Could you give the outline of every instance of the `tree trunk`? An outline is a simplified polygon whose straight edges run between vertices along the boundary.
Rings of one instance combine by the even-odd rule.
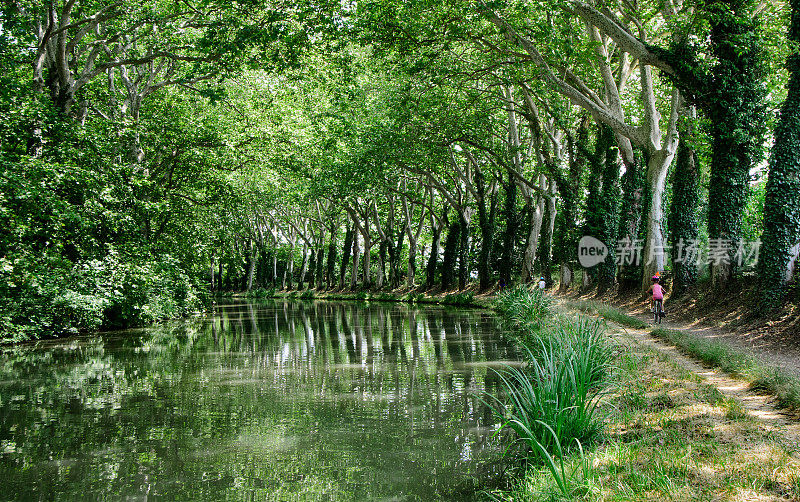
[[[798,148],[800,144],[800,56],[795,50],[788,58],[789,80],[787,97],[782,107],[779,121],[775,133],[775,142],[770,163],[766,190],[764,212],[764,230],[761,238],[762,246],[758,266],[758,275],[760,286],[760,310],[766,314],[781,306],[786,284],[795,271],[797,243],[800,238],[800,164]],[[796,45],[800,40],[800,0],[791,0],[791,20],[788,39]]]
[[[323,280],[324,272],[324,241],[320,240],[318,248],[316,254],[316,279],[315,283],[317,289],[322,289],[324,284]]]
[[[458,275],[458,285],[460,291],[466,289],[467,282],[469,271],[468,261],[470,236],[469,221],[460,211],[459,213],[459,218],[460,222],[459,227],[459,247],[458,256],[459,260]]]
[[[336,226],[331,227],[329,244],[328,248],[326,276],[327,280],[327,289],[333,289],[335,280],[334,273],[336,258]]]
[[[347,266],[349,262],[352,248],[353,234],[353,228],[347,224],[346,228],[345,237],[343,245],[343,250],[339,273],[339,290],[345,289],[344,288]]]
[[[634,162],[626,164],[626,171],[622,178],[622,201],[620,223],[618,233],[619,238],[632,245],[638,245],[643,214],[645,198],[650,193],[646,190],[647,182],[647,169],[641,165],[642,157],[640,150],[634,149]],[[642,263],[629,260],[620,264],[618,278],[621,289],[638,288],[642,274]]]
[[[691,117],[685,117],[680,121],[681,136],[672,183],[673,191],[669,219],[670,239],[673,271],[674,275],[671,293],[672,297],[681,295],[696,282],[698,275],[697,257],[687,256],[686,248],[698,242],[700,190],[700,172],[694,148],[693,113]]]
[[[400,229],[397,241],[396,243],[391,240],[393,232],[388,233],[389,242],[387,244],[387,249],[389,256],[389,281],[392,289],[395,289],[399,286],[401,278],[400,265],[400,256],[402,252],[403,244],[405,237],[405,231]]]
[[[551,180],[550,196],[546,198],[544,216],[541,244],[541,249],[539,255],[541,274],[545,279],[547,287],[552,286],[552,273],[551,275],[553,231],[555,223],[556,211],[556,204],[555,185]]]
[[[458,255],[458,250],[460,242],[461,224],[461,217],[457,215],[455,221],[448,227],[448,233],[445,245],[444,254],[441,271],[442,289],[446,291],[452,287],[456,269],[456,262]]]
[[[277,286],[278,276],[278,263],[277,250],[273,250],[272,255],[272,283],[273,287]]]
[[[415,285],[416,265],[417,240],[412,237],[409,237],[409,243],[408,260],[406,280],[406,287],[412,290]]]
[[[431,215],[432,231],[432,241],[431,250],[426,268],[426,288],[430,289],[434,287],[436,278],[436,271],[438,267],[438,259],[441,237],[442,227],[447,224],[449,208],[446,204],[443,209],[443,214],[442,223],[436,221],[435,217]]]
[[[531,208],[531,223],[530,232],[527,241],[527,246],[524,255],[521,277],[522,283],[531,283],[534,279],[534,269],[541,231],[545,207],[545,201],[542,196],[537,195],[529,198],[529,204]],[[544,186],[542,182],[543,177],[541,175],[539,185]],[[537,203],[534,205],[534,199]]]
[[[247,275],[246,287],[246,291],[249,292],[252,290],[253,285],[253,281],[255,274],[257,259],[257,255],[253,241],[250,241],[249,259]]]
[[[708,96],[702,107],[710,120],[711,152],[708,216],[709,240],[722,246],[732,244],[729,259],[711,264],[712,285],[728,282],[734,271],[733,253],[741,236],[741,227],[749,188],[750,170],[761,159],[763,138],[766,132],[764,69],[759,31],[760,19],[750,13],[750,2],[731,2],[727,0],[714,0],[704,7],[715,15],[710,18],[710,49],[718,62],[713,68]]]
[[[316,283],[315,271],[317,267],[317,255],[312,246],[309,251],[309,262],[307,275],[308,289],[312,289],[315,287]]]
[[[619,151],[614,144],[614,134],[610,127],[602,125],[600,135],[602,139],[597,142],[604,162],[604,167],[602,179],[600,234],[599,238],[605,243],[608,249],[606,259],[598,265],[598,293],[603,293],[614,286],[615,282],[617,266],[616,261],[616,251],[618,226],[620,206],[620,173],[621,165]],[[661,206],[659,201],[659,212]]]
[[[256,273],[256,282],[259,286],[264,287],[268,284],[267,271],[269,263],[268,256],[267,252],[262,245],[260,250]]]
[[[369,288],[372,286],[371,267],[371,250],[373,243],[370,235],[361,235],[364,239],[364,246],[363,271],[364,269],[363,278],[363,284],[365,288]]]
[[[213,274],[217,271],[213,270],[217,267],[214,266],[214,258],[212,255],[211,260],[211,266],[209,270],[211,271],[211,291],[217,290],[216,289],[216,285],[217,283]]]
[[[357,285],[359,260],[359,255],[360,251],[359,246],[359,241],[358,237],[359,233],[357,229],[354,224],[353,234],[352,253],[352,260],[351,285],[351,289],[355,289],[356,285]]]
[[[649,289],[651,282],[651,277],[657,272],[663,272],[665,268],[665,244],[663,232],[663,196],[668,169],[674,155],[668,155],[661,151],[651,156],[648,167],[648,183],[651,197],[650,206],[646,223],[647,227],[647,237],[642,257],[644,264],[641,285],[643,289]]]
[[[290,247],[289,253],[287,259],[287,273],[288,277],[287,280],[288,284],[287,285],[288,289],[293,289],[293,283],[294,261],[294,243],[292,243]]]
[[[560,210],[556,216],[556,222],[554,232],[553,257],[560,265],[560,290],[565,291],[570,287],[574,278],[573,266],[577,259],[576,245],[580,237],[577,223],[580,217],[580,211],[578,205],[583,189],[583,175],[588,159],[588,147],[589,117],[585,116],[581,121],[575,138],[568,136],[569,165],[569,172],[568,179],[563,182],[556,180],[557,187],[561,200]]]
[[[588,144],[586,152],[590,170],[587,185],[588,192],[584,212],[585,217],[582,232],[584,236],[591,236],[602,240],[601,231],[602,218],[603,214],[601,203],[603,164],[597,145],[595,145],[594,153],[588,153]],[[582,289],[588,288],[590,284],[597,281],[599,267],[595,266],[584,270],[582,281]]]
[[[387,249],[387,244],[385,240],[381,239],[379,245],[377,257],[378,258],[376,280],[376,285],[377,289],[381,289],[383,286],[385,278],[385,268]]]
[[[511,284],[511,273],[513,265],[513,255],[518,225],[516,207],[516,194],[517,186],[512,174],[509,172],[508,177],[508,181],[505,187],[506,195],[504,209],[504,214],[506,222],[506,226],[503,238],[503,247],[499,273],[499,281],[501,287],[505,287]]]
[[[482,170],[476,170],[475,177],[475,183],[479,197],[478,200],[479,224],[481,235],[481,247],[479,255],[477,269],[478,267],[479,287],[481,291],[485,291],[491,287],[491,281],[490,262],[494,239],[494,221],[496,202],[496,191],[492,191],[490,198],[490,208],[487,212],[487,196],[484,176]]]
[[[306,277],[308,269],[308,255],[309,253],[308,244],[304,244],[302,252],[302,260],[301,267],[298,284],[298,290],[302,289],[306,281]]]

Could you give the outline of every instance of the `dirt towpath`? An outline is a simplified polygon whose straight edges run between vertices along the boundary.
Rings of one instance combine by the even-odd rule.
[[[607,320],[610,336],[624,343],[626,339],[651,348],[658,352],[666,354],[678,365],[695,374],[705,383],[716,387],[725,397],[739,401],[748,414],[757,420],[765,430],[781,438],[783,443],[791,450],[800,451],[800,421],[775,407],[773,396],[759,391],[751,390],[748,381],[729,375],[717,368],[713,368],[683,353],[676,347],[650,334],[652,328],[644,329],[636,329],[623,326]],[[687,330],[699,335],[695,329],[675,322],[659,325],[666,328]],[[793,360],[794,364],[800,365],[800,358],[788,358]],[[756,355],[765,358],[765,354],[759,354],[754,351]],[[567,305],[567,310],[571,310]]]

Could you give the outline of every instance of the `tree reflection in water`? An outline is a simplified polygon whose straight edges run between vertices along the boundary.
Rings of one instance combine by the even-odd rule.
[[[160,497],[181,499],[256,498],[266,499],[345,500],[404,496],[425,499],[463,497],[499,468],[501,448],[493,438],[494,418],[479,397],[483,389],[497,390],[499,381],[490,367],[519,357],[512,347],[503,341],[491,313],[389,304],[349,304],[281,301],[254,304],[243,302],[218,306],[208,319],[137,331],[5,349],[0,370],[0,499]]]

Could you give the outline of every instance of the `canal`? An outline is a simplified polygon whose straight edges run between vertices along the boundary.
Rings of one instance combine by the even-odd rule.
[[[503,476],[503,441],[496,433],[497,421],[483,401],[483,392],[498,389],[496,370],[519,359],[519,353],[500,334],[497,318],[489,311],[384,303],[278,301],[222,303],[207,317],[140,330],[108,333],[3,349],[0,365],[0,500],[62,499],[277,500],[472,500]]]

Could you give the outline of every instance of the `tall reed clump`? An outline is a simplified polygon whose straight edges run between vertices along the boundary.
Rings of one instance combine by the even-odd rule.
[[[565,470],[563,456],[575,451],[583,457],[583,446],[593,441],[602,430],[602,422],[597,412],[598,400],[607,389],[614,351],[605,334],[603,321],[582,317],[553,319],[547,299],[535,293],[512,290],[499,300],[498,308],[514,326],[522,345],[527,364],[521,367],[508,367],[498,373],[505,393],[500,396],[490,396],[490,405],[495,413],[502,418],[504,427],[512,429],[532,460],[548,467],[562,495],[569,496],[574,492],[580,472],[586,473],[588,468],[569,473]],[[582,457],[580,465],[586,466]]]
[[[520,368],[509,367],[500,373],[506,397],[505,401],[495,400],[500,406],[494,409],[505,419],[505,425],[513,429],[521,441],[526,442],[535,456],[541,456],[540,448],[554,455],[559,449],[572,447],[576,440],[584,444],[594,439],[603,426],[596,413],[598,399],[605,390],[610,367],[613,359],[613,351],[606,339],[601,325],[598,321],[580,317],[558,321],[534,338],[530,347],[523,347],[528,363]]]
[[[530,290],[525,286],[519,286],[500,293],[497,297],[495,307],[512,326],[518,335],[529,336],[538,332],[553,314],[553,300],[539,289]]]

